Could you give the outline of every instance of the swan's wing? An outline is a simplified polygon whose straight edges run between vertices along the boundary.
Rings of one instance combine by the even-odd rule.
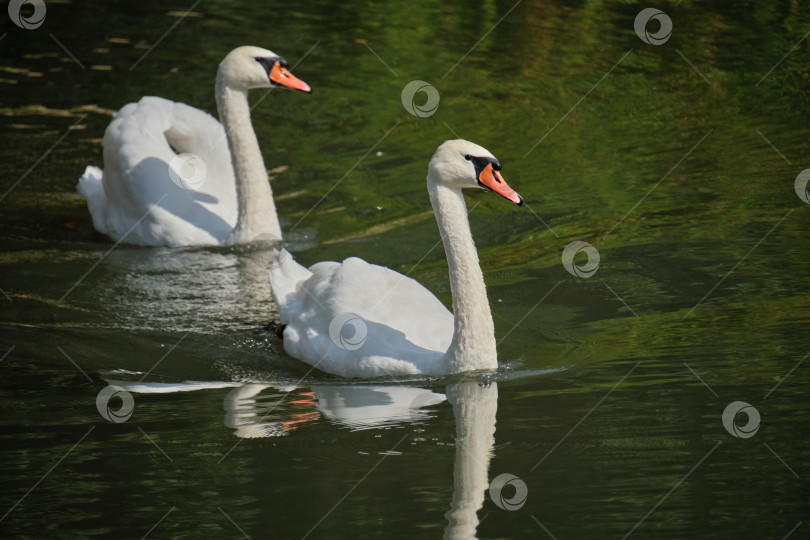
[[[387,325],[404,333],[408,340],[419,346],[444,352],[449,345],[453,326],[453,316],[435,295],[415,280],[388,268],[372,264],[358,258],[352,257],[340,263],[318,263],[311,268],[313,274],[304,285],[312,291],[311,304],[316,303],[316,297],[334,317],[348,312],[358,315],[366,321]]]
[[[310,267],[311,275],[296,282],[294,289],[287,283],[283,292],[275,290],[280,279],[273,280],[274,295],[283,298],[279,303],[281,322],[287,325],[284,334],[284,346],[289,354],[329,372],[345,376],[380,376],[408,373],[435,373],[438,368],[438,360],[449,347],[453,333],[453,316],[435,296],[416,281],[390,269],[368,263],[358,258],[348,258],[343,263],[323,262]],[[292,263],[285,261],[283,265],[292,267]]]
[[[222,125],[207,113],[186,105],[155,97],[144,97],[137,103],[128,104],[117,113],[105,133],[103,141],[105,164],[102,183],[106,200],[102,220],[107,227],[96,227],[116,239],[124,238],[128,243],[177,245],[218,243],[228,235],[236,223],[236,192],[229,152]],[[194,153],[202,162],[203,177],[192,174],[195,180],[202,178],[202,182],[191,185],[173,180],[168,168],[178,153]],[[80,185],[80,193],[91,192],[91,183],[84,188]],[[99,211],[91,206],[95,224]]]

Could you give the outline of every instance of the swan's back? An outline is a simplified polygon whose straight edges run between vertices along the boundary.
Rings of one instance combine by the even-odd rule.
[[[440,371],[439,360],[450,345],[453,333],[453,316],[435,296],[415,280],[387,268],[371,264],[357,258],[349,258],[342,262],[320,262],[307,270],[296,262],[285,250],[278,259],[279,263],[270,272],[273,296],[279,307],[281,322],[287,325],[284,334],[284,347],[291,356],[318,364],[319,369],[343,376],[380,376],[406,374],[432,374]],[[341,321],[348,322],[352,315],[360,318],[365,335],[361,346],[354,348],[357,343],[340,345]],[[290,279],[294,274],[303,279]]]
[[[187,105],[156,97],[144,97],[139,102],[126,105],[116,113],[103,138],[104,158],[103,178],[99,180],[96,168],[88,169],[79,184],[79,192],[88,199],[88,206],[97,229],[118,240],[125,235],[128,242],[149,245],[217,244],[229,234],[236,222],[237,214],[235,184],[230,154],[222,125],[209,114]],[[173,180],[169,173],[169,165],[179,152],[197,155],[204,163],[204,180],[190,189]],[[159,202],[147,215],[146,210]]]

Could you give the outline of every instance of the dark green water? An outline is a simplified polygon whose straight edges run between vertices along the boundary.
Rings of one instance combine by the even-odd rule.
[[[276,2],[203,0],[182,20],[191,3],[129,1],[47,2],[47,18],[39,29],[21,30],[0,12],[0,247],[0,398],[2,434],[0,536],[11,537],[231,538],[466,537],[475,525],[481,538],[804,538],[808,528],[808,352],[810,208],[795,194],[794,179],[810,165],[810,19],[810,2],[661,2],[674,27],[666,44],[646,45],[634,31],[634,17],[648,4],[629,2],[530,2],[475,2],[301,2],[290,8]],[[485,377],[398,381],[341,381],[287,357],[266,325],[273,317],[261,246],[211,249],[143,249],[114,244],[96,234],[74,185],[87,164],[102,165],[101,139],[111,111],[144,95],[158,95],[212,111],[215,67],[228,51],[241,44],[262,45],[286,56],[314,94],[254,91],[253,119],[268,168],[289,167],[272,180],[290,249],[303,264],[355,256],[409,273],[450,304],[448,277],[425,189],[426,163],[438,143],[458,135],[488,147],[504,163],[503,174],[529,205],[520,209],[490,194],[470,193],[467,199],[496,325],[501,370]],[[127,422],[107,422],[96,409],[97,396],[110,379],[130,386],[136,408]],[[435,114],[421,119],[406,112],[399,93],[412,80],[430,81],[442,96]],[[590,278],[575,278],[561,264],[562,249],[577,239],[594,245],[602,260]],[[726,406],[743,400],[760,412],[760,429],[750,438],[734,437],[720,421]],[[502,510],[484,490],[502,473],[516,475],[528,488],[524,507]],[[220,387],[167,393],[185,381],[218,382]]]

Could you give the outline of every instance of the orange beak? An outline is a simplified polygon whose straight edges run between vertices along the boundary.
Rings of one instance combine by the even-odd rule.
[[[495,170],[490,162],[481,172],[478,177],[478,181],[481,186],[492,191],[501,196],[520,206],[524,203],[521,196],[510,187],[505,181],[498,170]]]
[[[281,66],[280,62],[276,61],[270,72],[269,79],[276,84],[290,88],[295,90],[299,90],[307,93],[311,93],[311,89],[309,85],[296,77],[286,68]]]

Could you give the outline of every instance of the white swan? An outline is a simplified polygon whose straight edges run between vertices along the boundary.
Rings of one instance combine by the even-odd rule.
[[[308,269],[295,262],[286,250],[277,251],[270,269],[271,291],[278,306],[281,323],[286,325],[283,336],[285,350],[291,355],[324,371],[346,377],[369,377],[410,374],[438,375],[497,367],[494,327],[477,254],[470,230],[462,188],[484,187],[521,206],[522,198],[507,185],[500,174],[501,164],[486,149],[465,140],[451,140],[440,145],[430,161],[427,179],[428,190],[448,260],[454,317],[433,294],[413,279],[386,268],[370,264],[358,258],[348,258],[343,263],[321,262]]]
[[[205,112],[187,105],[155,97],[144,97],[137,103],[130,103],[116,113],[103,138],[104,170],[89,165],[79,181],[78,191],[86,199],[96,229],[117,241],[141,245],[183,246],[188,245],[224,245],[251,241],[259,237],[281,239],[281,231],[262,155],[251,123],[247,92],[253,88],[282,86],[310,93],[310,87],[289,72],[285,60],[271,51],[245,45],[230,52],[219,65],[216,81],[216,100],[222,124]]]

